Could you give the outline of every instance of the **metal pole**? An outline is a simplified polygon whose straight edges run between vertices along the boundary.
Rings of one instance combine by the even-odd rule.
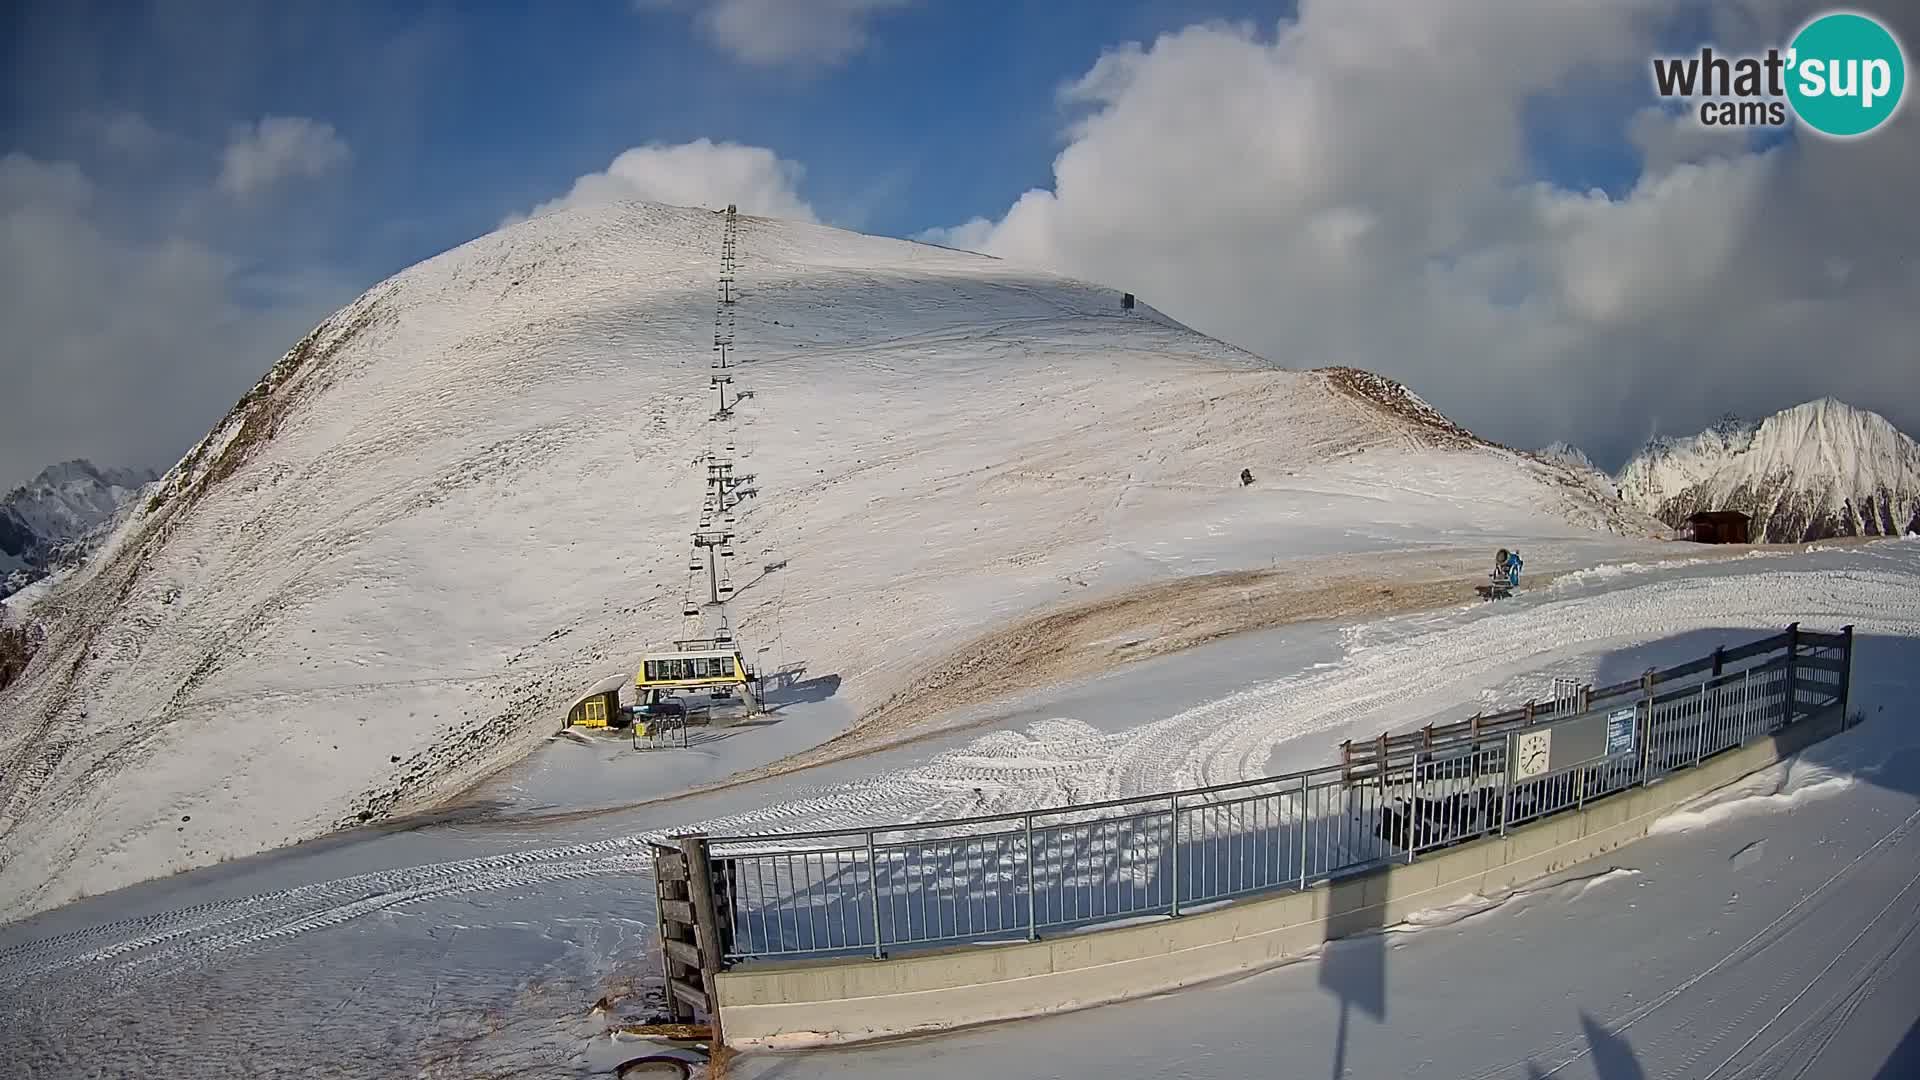
[[[1408,832],[1407,861],[1410,865],[1414,860],[1414,853],[1418,843],[1417,823],[1420,819],[1419,806],[1420,794],[1419,777],[1420,761],[1417,753],[1412,765],[1410,789]]]
[[[1507,826],[1512,810],[1512,780],[1514,768],[1513,750],[1516,738],[1510,733],[1506,738],[1504,758],[1505,766],[1502,777],[1502,808],[1499,834],[1503,837],[1507,835]]]
[[[1033,824],[1032,813],[1024,817],[1028,938],[1029,942],[1037,940],[1037,926],[1033,856]]]
[[[707,554],[710,594],[710,602],[714,604],[719,602],[717,587],[717,570],[715,549],[711,544],[705,545]]]
[[[1708,714],[1709,710],[1708,701],[1710,682],[1703,682],[1700,693],[1699,716],[1699,729],[1697,733],[1695,766],[1697,767],[1704,759],[1704,747],[1709,719]],[[1713,711],[1717,714],[1717,708]]]
[[[1748,742],[1751,723],[1751,687],[1753,668],[1749,667],[1742,672],[1742,688],[1739,729],[1740,737],[1739,744],[1744,746]]]
[[[1309,777],[1303,774],[1301,779],[1300,798],[1300,812],[1299,816],[1301,841],[1299,888],[1303,891],[1307,886],[1308,870],[1309,816]]]
[[[1651,784],[1651,749],[1654,715],[1654,671],[1650,669],[1642,675],[1643,698],[1646,707],[1646,711],[1640,749],[1640,762],[1643,787]],[[1636,716],[1636,725],[1641,722]]]
[[[869,890],[874,940],[874,959],[883,959],[885,955],[881,937],[877,881],[877,865],[873,833],[869,831],[865,835],[866,858],[869,870]]]
[[[1843,645],[1843,664],[1840,689],[1841,721],[1843,729],[1850,724],[1849,714],[1850,690],[1854,629],[1852,625],[1842,627]]]
[[[1179,917],[1180,877],[1179,846],[1179,813],[1178,794],[1170,796],[1171,825],[1170,835],[1172,891],[1171,906],[1171,916]]]
[[[1797,672],[1799,625],[1797,621],[1788,625],[1787,633],[1788,639],[1787,652],[1785,713],[1782,727],[1788,726],[1793,722],[1796,709],[1797,683]]]

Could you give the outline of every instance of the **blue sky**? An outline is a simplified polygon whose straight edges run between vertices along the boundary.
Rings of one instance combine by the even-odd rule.
[[[709,138],[764,146],[807,167],[802,189],[827,221],[898,236],[999,211],[1027,188],[1046,185],[1065,119],[1053,96],[1114,42],[1146,39],[1202,19],[1254,19],[1270,27],[1291,5],[1171,0],[932,4],[875,14],[869,46],[839,65],[743,64],[702,35],[684,13],[614,0],[563,4],[346,2],[312,5],[93,3],[61,0],[10,9],[6,66],[10,83],[0,141],[43,157],[87,162],[100,152],[87,122],[94,114],[130,111],[205,150],[170,179],[189,185],[201,180],[233,125],[264,115],[306,116],[328,121],[352,145],[353,161],[338,186],[301,195],[324,200],[329,229],[299,239],[299,257],[335,259],[368,281],[493,228],[504,215],[551,198],[631,145]],[[143,172],[124,180],[144,192],[157,177]]]
[[[726,141],[804,170],[785,201],[831,224],[897,236],[926,235],[1135,291],[1179,319],[1292,367],[1351,362],[1401,379],[1467,426],[1519,446],[1569,438],[1611,468],[1651,433],[1693,431],[1727,411],[1762,414],[1826,393],[1874,404],[1911,431],[1920,421],[1902,342],[1920,338],[1906,294],[1920,219],[1896,194],[1920,182],[1920,139],[1911,108],[1885,133],[1851,146],[1724,136],[1657,106],[1646,70],[1651,53],[1772,44],[1818,7],[1807,0],[1627,0],[1584,6],[1517,0],[1309,0],[1305,8],[1225,0],[1067,0],[1046,4],[909,0],[599,0],[570,3],[339,2],[326,4],[18,2],[0,12],[0,273],[23,286],[0,292],[0,380],[20,391],[0,413],[0,486],[70,455],[166,468],[306,327],[380,278],[558,199],[635,147]],[[1811,352],[1843,359],[1810,371]],[[1875,1],[1898,25],[1904,5]]]

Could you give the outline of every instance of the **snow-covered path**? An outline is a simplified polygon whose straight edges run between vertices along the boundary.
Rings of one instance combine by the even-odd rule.
[[[1920,1070],[1920,786],[1920,721],[1905,674],[1920,658],[1920,640],[1867,637],[1861,645],[1856,698],[1868,723],[1666,818],[1655,837],[1507,897],[1468,897],[1381,933],[1328,944],[1319,959],[1166,997],[866,1049],[753,1055],[736,1062],[736,1075],[753,1080],[912,1075],[931,1080],[989,1075],[1028,1078],[1154,1077],[1226,1080],[1255,1076],[1601,1080],[1909,1077]]]
[[[318,843],[103,896],[0,930],[0,1055],[61,1076],[105,1060],[142,1062],[153,1075],[361,1075],[531,1067],[561,1075],[588,1069],[590,1040],[605,1019],[585,1016],[586,1004],[635,980],[647,967],[654,912],[640,836],[697,820],[782,824],[943,812],[937,806],[1053,798],[1063,784],[1121,784],[1111,763],[1150,731],[1179,727],[1183,738],[1130,760],[1126,783],[1145,789],[1216,774],[1202,743],[1230,769],[1260,771],[1277,761],[1324,761],[1347,730],[1534,692],[1557,673],[1615,678],[1800,620],[1826,630],[1854,622],[1863,638],[1855,701],[1876,712],[1848,741],[1905,731],[1896,703],[1908,700],[1920,634],[1920,542],[1593,575],[1513,604],[1471,607],[1351,628],[1307,628],[1302,645],[1277,647],[1287,678],[1249,684],[1210,704],[1095,726],[1068,713],[1019,717],[1013,727],[558,829],[450,825]],[[1780,863],[1776,880],[1732,913],[1761,919],[1740,940],[1779,914],[1821,865],[1829,875],[1873,839],[1853,819],[1822,819],[1809,835],[1772,834],[1736,864],[1686,848],[1719,825],[1656,839],[1645,850],[1675,849],[1661,873],[1635,849],[1622,858],[1645,872],[1630,882],[1608,879],[1565,906],[1524,898],[1501,913],[1409,939],[1408,950],[1494,927],[1426,975],[1401,968],[1404,949],[1389,950],[1383,993],[1349,990],[1352,1055],[1382,1018],[1393,1034],[1371,1042],[1415,1053],[1399,1026],[1495,1033],[1458,1043],[1459,1076],[1523,1057],[1578,1031],[1558,1014],[1516,1023],[1495,1007],[1516,963],[1538,969],[1555,933],[1590,922],[1607,930],[1542,970],[1579,972],[1602,996],[1572,998],[1604,1029],[1633,1005],[1706,970],[1735,944],[1719,900],[1660,899],[1657,920],[1635,924],[1607,898],[1690,875],[1705,877]],[[1335,964],[1277,972],[1243,984],[1294,988],[1250,1015],[1214,1003],[1187,1017],[1188,995],[1044,1022],[1096,1024],[1105,1015],[1133,1016],[1132,1027],[1073,1057],[1040,1053],[1062,1075],[1244,1075],[1245,1058],[1184,1074],[1138,1064],[1171,1060],[1161,1032],[1220,1023],[1198,1046],[1245,1045],[1267,1054],[1268,1014],[1298,1015],[1301,1034],[1285,1043],[1317,1072],[1331,1060],[1329,996],[1309,981]],[[1839,739],[1809,755],[1856,782],[1808,789],[1791,814],[1860,813],[1884,835],[1912,808],[1920,749],[1877,744],[1848,758]],[[1165,688],[1187,679],[1192,701],[1220,688],[1221,663],[1176,656],[1154,661],[1153,678]],[[835,1057],[781,1059],[782,1077],[847,1067],[889,1076],[898,1066],[879,1049]],[[1853,885],[1815,908],[1821,928],[1867,925]],[[1387,1056],[1353,1075],[1391,1075],[1424,1058]],[[1447,975],[1476,994],[1446,994],[1420,980]],[[1914,862],[1904,833],[1877,851]],[[925,1044],[935,1057],[982,1035]],[[1087,690],[1081,703],[1101,710],[1115,699]],[[100,1024],[94,1017],[137,1014],[138,1023]],[[1737,1010],[1718,1021],[1749,1033]],[[1346,651],[1335,661],[1326,646],[1344,636]],[[1361,707],[1340,707],[1342,683]],[[1152,1023],[1172,1009],[1180,1025]]]
[[[1664,645],[1676,663],[1713,648],[1715,633],[1775,630],[1796,619],[1826,630],[1854,622],[1862,634],[1920,632],[1920,544],[1901,543],[1797,558],[1751,560],[1748,566],[1700,565],[1685,577],[1656,572],[1597,575],[1598,591],[1576,587],[1541,591],[1510,604],[1480,605],[1416,616],[1357,638],[1341,660],[1294,676],[1262,683],[1155,721],[1115,731],[1075,718],[1059,718],[1023,731],[998,731],[917,768],[877,775],[859,782],[699,824],[711,834],[737,834],[796,829],[822,829],[1019,811],[1038,807],[1136,797],[1157,791],[1237,781],[1327,763],[1334,742],[1411,727],[1477,698],[1496,708],[1549,697],[1552,677],[1570,676],[1599,685],[1630,677],[1654,662],[1619,651],[1636,643],[1705,635],[1697,647]]]

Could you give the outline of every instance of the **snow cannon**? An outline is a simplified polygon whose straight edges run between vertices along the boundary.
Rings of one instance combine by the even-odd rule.
[[[1489,575],[1489,582],[1476,590],[1487,600],[1510,597],[1519,584],[1523,564],[1518,551],[1501,548],[1496,552],[1495,568]]]

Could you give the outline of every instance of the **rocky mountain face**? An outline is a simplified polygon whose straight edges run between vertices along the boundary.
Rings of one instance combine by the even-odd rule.
[[[1694,437],[1653,439],[1623,468],[1616,481],[1623,499],[1678,528],[1696,511],[1737,510],[1751,515],[1753,540],[1783,544],[1843,536],[1886,536],[1920,531],[1920,445],[1878,414],[1828,397],[1789,408],[1757,422],[1729,416]]]
[[[157,473],[147,469],[101,468],[81,458],[47,467],[30,482],[13,490],[0,503],[0,598],[12,594],[55,569],[80,561],[121,510],[143,486],[157,479]]]

